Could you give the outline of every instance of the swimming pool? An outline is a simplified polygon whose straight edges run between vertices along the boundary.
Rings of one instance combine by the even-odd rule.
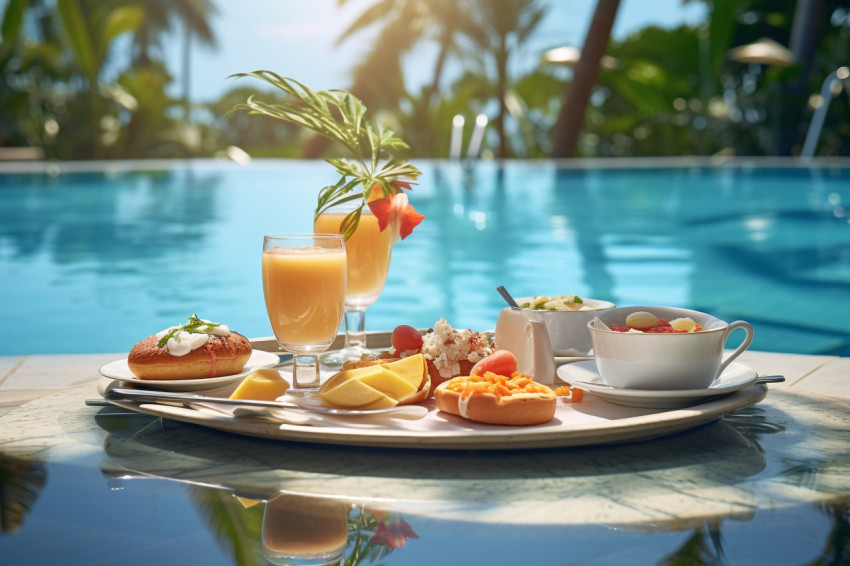
[[[612,301],[619,305],[660,304],[701,309],[727,320],[746,319],[756,328],[754,350],[850,355],[850,205],[850,166],[764,167],[745,161],[720,166],[605,162],[586,167],[559,167],[555,162],[461,163],[417,162],[424,175],[410,198],[427,219],[409,238],[395,246],[387,287],[367,313],[367,330],[384,330],[403,323],[425,328],[444,316],[454,327],[493,328],[503,303],[494,288],[504,283],[515,296],[571,293]],[[194,312],[253,337],[272,335],[263,302],[259,265],[264,233],[310,231],[317,188],[335,181],[333,171],[325,162],[272,160],[245,166],[214,162],[75,164],[31,166],[0,174],[0,316],[4,329],[0,355],[126,351],[143,337],[181,321]]]

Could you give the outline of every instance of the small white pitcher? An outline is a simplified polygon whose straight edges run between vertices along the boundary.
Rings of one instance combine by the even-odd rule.
[[[534,381],[546,385],[553,385],[555,381],[555,365],[551,342],[545,324],[538,320],[532,320],[524,310],[506,308],[501,311],[497,321],[495,333],[495,342],[496,348],[510,351],[516,356],[518,364],[517,371],[530,376]]]

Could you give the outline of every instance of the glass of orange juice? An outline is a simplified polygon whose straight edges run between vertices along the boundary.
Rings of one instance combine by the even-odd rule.
[[[377,357],[376,353],[367,348],[365,328],[365,309],[377,300],[385,284],[389,268],[393,243],[390,230],[380,231],[377,218],[364,206],[356,231],[345,243],[347,259],[347,289],[345,299],[345,344],[343,349],[322,356],[322,364],[327,367],[337,369],[345,362],[351,360],[360,360],[365,355],[369,357]],[[345,218],[354,208],[344,205],[329,209],[314,219],[314,233],[342,233],[341,226]]]
[[[318,388],[321,383],[317,355],[327,349],[336,337],[343,315],[346,290],[346,256],[344,238],[338,234],[281,234],[264,236],[262,263],[262,276],[266,308],[274,334],[281,348],[294,355],[293,388]]]

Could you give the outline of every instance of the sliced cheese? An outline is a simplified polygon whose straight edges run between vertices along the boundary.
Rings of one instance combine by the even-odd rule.
[[[233,399],[243,399],[273,401],[285,393],[289,387],[289,383],[282,377],[279,371],[272,369],[258,369],[246,376],[237,388],[229,397]]]
[[[357,379],[349,379],[326,391],[319,391],[319,395],[322,400],[334,406],[346,408],[357,408],[366,405],[378,404],[384,406],[391,407],[397,404],[396,400],[389,396]]]

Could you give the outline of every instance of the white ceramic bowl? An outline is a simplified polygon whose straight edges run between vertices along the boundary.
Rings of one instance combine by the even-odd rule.
[[[522,309],[522,313],[530,320],[541,321],[546,325],[554,356],[583,356],[588,354],[592,347],[591,338],[586,325],[602,311],[613,309],[616,305],[607,301],[591,299],[583,299],[583,303],[589,310],[569,311],[552,311],[529,309]],[[531,297],[515,299],[519,305],[531,301]]]
[[[702,312],[678,308],[654,306],[617,307],[598,314],[601,321],[606,324],[624,324],[627,316],[632,312],[645,311],[668,321],[678,318],[689,317],[702,327],[702,331],[691,333],[626,333],[596,327],[593,320],[588,323],[597,369],[606,384],[616,387],[634,389],[666,390],[705,389],[719,376],[729,363],[750,346],[753,336],[752,326],[743,321],[728,323]],[[723,360],[723,349],[730,333],[740,327],[746,332],[746,338],[736,350]]]

